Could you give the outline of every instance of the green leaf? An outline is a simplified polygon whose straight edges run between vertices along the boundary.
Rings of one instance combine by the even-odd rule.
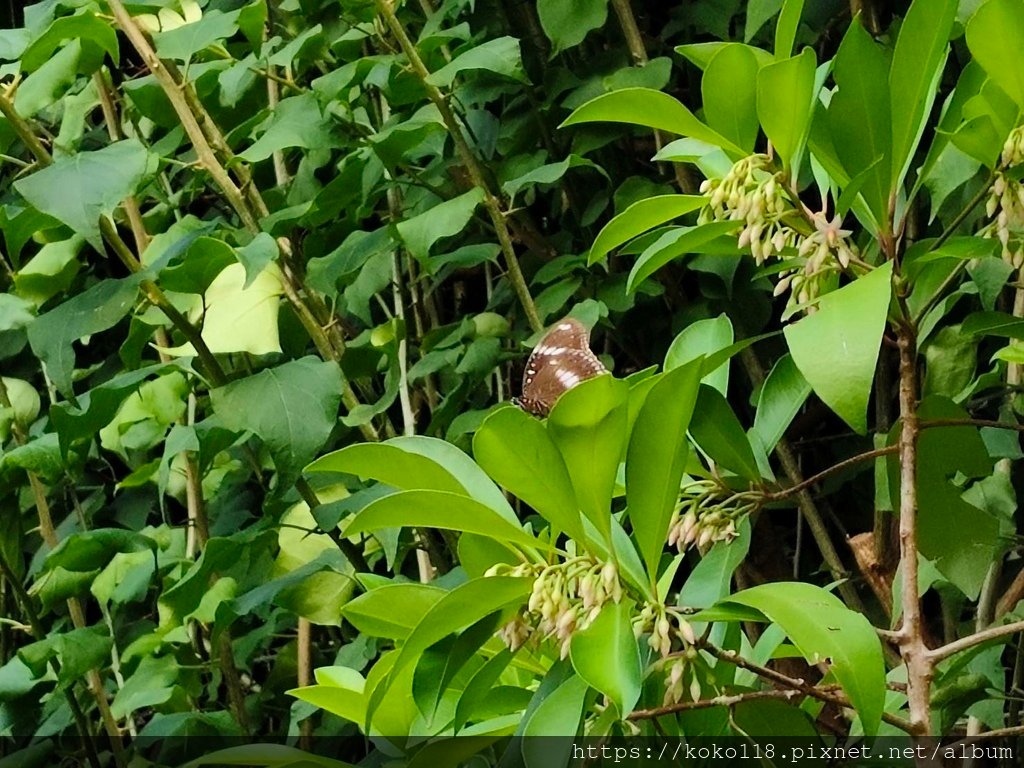
[[[787,59],[791,56],[804,5],[804,0],[785,0],[777,24],[775,39],[775,56],[777,60]]]
[[[750,442],[727,400],[717,390],[705,384],[701,384],[690,428],[694,442],[718,464],[749,480],[758,481],[761,476]]]
[[[548,418],[546,430],[562,455],[580,508],[606,540],[610,535],[610,508],[618,468],[626,441],[628,384],[606,373],[585,381],[568,390],[557,401]]]
[[[537,0],[537,14],[542,27],[553,46],[552,55],[581,43],[590,31],[604,26],[607,18],[608,0]]]
[[[277,256],[279,252],[277,244],[270,234],[262,232],[246,245],[238,249],[235,253],[238,260],[243,266],[245,270],[245,282],[242,289],[248,289],[259,276],[266,270],[269,265]]]
[[[89,670],[101,668],[109,664],[112,641],[103,627],[87,627],[72,630],[61,634],[53,634],[44,639],[22,647],[17,652],[19,658],[39,677],[46,671],[48,660],[56,658],[61,663],[58,678],[61,687],[67,687],[83,679]]]
[[[544,698],[525,722],[523,733],[524,738],[520,740],[523,759],[526,768],[568,765],[572,746],[565,738],[577,734],[583,713],[585,700],[589,686],[580,676],[572,675]],[[563,737],[553,745],[547,740],[540,737]]]
[[[263,132],[259,139],[239,155],[241,159],[251,162],[258,162],[269,158],[273,153],[287,148],[298,147],[309,149],[327,149],[340,144],[331,132],[329,119],[323,114],[316,98],[311,92],[284,99],[276,106],[268,119],[261,124]]]
[[[30,74],[19,86],[14,96],[14,106],[17,113],[25,118],[30,118],[43,109],[59,101],[69,88],[76,81],[82,49],[81,42],[72,40],[49,59],[38,69]]]
[[[380,498],[366,506],[345,528],[345,535],[350,536],[359,533],[394,527],[421,527],[454,530],[478,534],[500,541],[515,544],[529,548],[541,543],[520,527],[512,524],[489,507],[464,495],[432,490],[411,490],[396,493]]]
[[[681,255],[700,252],[703,247],[714,243],[720,237],[731,233],[740,228],[744,222],[738,220],[711,222],[692,227],[682,227],[667,233],[661,237],[641,254],[630,272],[627,283],[627,292],[633,292],[645,280],[662,267]],[[734,247],[734,242],[730,240],[729,245]]]
[[[687,462],[688,446],[686,437],[697,396],[703,359],[699,358],[661,375],[648,394],[634,424],[628,448],[626,466],[626,490],[629,515],[636,541],[652,582],[657,580],[657,572],[668,529],[668,525],[679,496],[681,479]]]
[[[554,184],[564,177],[571,168],[589,168],[596,171],[607,179],[607,174],[602,167],[591,161],[576,154],[572,154],[564,160],[540,166],[527,173],[503,183],[502,188],[507,195],[514,197],[522,190],[537,185],[543,185]]]
[[[771,18],[781,10],[784,0],[751,0],[748,4],[746,18],[744,34],[744,41],[749,43],[765,24]]]
[[[68,399],[73,400],[72,379],[75,363],[75,354],[72,343],[84,337],[99,333],[112,327],[128,313],[136,298],[141,277],[137,275],[120,280],[104,280],[37,318],[28,330],[28,338],[33,351],[47,366],[47,372],[54,385]]]
[[[760,391],[752,431],[765,451],[772,451],[777,444],[811,392],[811,388],[795,364],[791,355],[786,354],[776,362]]]
[[[958,6],[958,0],[916,0],[911,5],[901,26],[893,57],[889,78],[892,123],[892,177],[896,186],[900,185],[911,163],[937,93],[937,81],[946,59],[948,42]]]
[[[327,439],[336,423],[342,382],[338,365],[309,356],[271,368],[212,390],[210,394],[214,410],[225,427],[239,432],[252,431],[265,442],[272,455],[279,474],[279,488],[284,489]]]
[[[699,608],[711,607],[729,595],[732,576],[748,553],[751,540],[751,526],[749,518],[743,518],[738,527],[738,537],[731,542],[721,541],[715,543],[709,552],[704,555],[687,578],[679,593],[677,604],[684,607]]]
[[[836,57],[832,73],[839,89],[832,97],[828,110],[828,121],[836,153],[849,178],[855,178],[880,158],[863,183],[861,194],[877,222],[886,221],[892,177],[892,134],[890,111],[889,68],[885,54],[857,19],[848,29]],[[901,98],[901,94],[894,94],[893,98]]]
[[[744,156],[746,152],[699,120],[678,100],[667,94],[647,88],[626,88],[599,96],[578,108],[564,121],[560,127],[592,122],[613,122],[640,125],[702,140],[720,147],[736,158]]]
[[[759,65],[757,59],[747,46],[739,44],[726,45],[712,57],[704,73],[701,83],[703,105],[705,118],[710,126],[748,154],[752,151],[758,134],[758,122],[756,88]]]
[[[604,694],[617,708],[620,718],[625,718],[633,709],[639,699],[641,691],[641,662],[639,649],[631,621],[632,605],[625,602],[615,603],[606,603],[597,617],[586,629],[575,632],[571,638],[570,655],[573,666],[581,678],[592,687]]]
[[[446,594],[444,590],[428,584],[401,583],[386,585],[370,590],[348,602],[341,610],[341,615],[360,632],[375,637],[380,637],[396,640],[404,640],[427,612]]]
[[[874,629],[866,617],[847,608],[838,598],[814,585],[798,582],[777,582],[748,589],[728,597],[728,602],[755,608],[781,627],[810,664],[830,659],[832,671],[860,716],[865,734],[874,735],[879,727],[885,699],[885,668],[880,641]]]
[[[115,64],[119,61],[119,50],[116,32],[112,25],[91,12],[84,12],[76,15],[55,18],[43,33],[33,40],[21,55],[20,63],[24,72],[32,72],[44,66],[55,57],[55,52],[68,41],[76,41],[82,44],[82,65],[79,70],[84,74],[90,73],[100,66],[104,54],[108,54]]]
[[[524,603],[532,588],[532,580],[523,578],[499,576],[471,580],[455,588],[429,609],[416,625],[399,651],[386,682],[374,689],[367,710],[367,717],[372,718],[389,687],[395,683],[406,668],[420,658],[425,650],[448,635],[462,630],[489,615],[506,607]]]
[[[1020,0],[987,0],[978,9],[966,26],[966,42],[974,58],[1007,95],[1015,101],[1019,108],[1024,109],[1024,71],[1020,66],[1020,52],[1024,47],[1024,2]]]
[[[13,184],[15,189],[38,210],[56,218],[76,232],[88,238],[95,238],[99,233],[99,217],[110,214],[123,200],[134,193],[145,178],[155,170],[150,153],[137,139],[129,139],[111,144],[101,149],[59,158],[52,164]]]
[[[579,542],[586,542],[575,494],[568,470],[560,452],[542,423],[519,408],[505,407],[497,410],[485,419],[473,439],[473,452],[477,462],[498,484],[533,508],[553,526]]]
[[[662,195],[644,199],[632,204],[606,224],[599,233],[590,250],[587,264],[593,264],[603,259],[611,251],[631,239],[659,225],[703,207],[708,199],[699,195]]]
[[[859,434],[867,432],[867,407],[891,296],[891,264],[887,263],[848,285],[821,298],[818,311],[785,328],[784,333],[794,362],[814,391],[827,405]]]
[[[807,48],[801,54],[763,67],[757,74],[757,114],[766,135],[783,161],[785,168],[791,170],[799,167],[799,161],[809,130],[815,96],[816,58],[812,49]]]
[[[457,56],[427,78],[427,82],[440,88],[448,88],[461,73],[481,69],[492,74],[504,76],[522,82],[526,82],[519,51],[519,41],[513,37],[499,37],[476,46]]]
[[[423,213],[395,224],[396,230],[412,256],[424,262],[428,259],[430,250],[438,240],[463,232],[470,221],[476,208],[484,199],[485,194],[482,189],[476,188],[459,196],[441,203]]]
[[[183,765],[182,768],[197,768],[201,766],[264,766],[268,768],[353,768],[352,764],[314,754],[297,748],[279,744],[267,743],[253,743],[214,751]]]
[[[171,30],[159,32],[153,35],[153,41],[160,58],[187,61],[195,54],[216,43],[223,43],[237,31],[237,22],[240,11],[223,12],[215,9],[207,9],[199,20],[179,26]]]

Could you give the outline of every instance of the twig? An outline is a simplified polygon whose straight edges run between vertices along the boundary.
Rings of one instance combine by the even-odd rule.
[[[990,627],[932,650],[928,650],[927,654],[933,663],[937,662],[978,645],[997,639],[1015,634],[1024,631],[1024,620],[1004,625]]]
[[[773,492],[765,494],[763,498],[767,502],[772,502],[782,500],[802,491],[832,475],[840,472],[854,465],[898,452],[899,445],[891,445],[886,447],[865,452],[846,459],[795,485]]]
[[[723,695],[712,698],[678,703],[655,708],[635,710],[626,718],[631,721],[652,719],[679,712],[718,707],[732,707],[748,701],[764,699],[777,699],[790,700],[802,694],[800,690],[793,689],[777,690],[755,691],[732,695]]]

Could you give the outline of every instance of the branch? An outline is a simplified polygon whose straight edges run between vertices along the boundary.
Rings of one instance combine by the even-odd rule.
[[[899,379],[900,416],[902,423],[899,440],[900,480],[899,536],[902,573],[901,603],[903,618],[900,634],[900,649],[907,671],[910,718],[915,735],[927,735],[931,732],[930,692],[933,667],[923,637],[923,623],[918,592],[917,497],[917,449],[919,434],[917,411],[917,396],[916,341],[914,329],[902,323],[898,330],[898,340],[900,356]]]
[[[956,640],[938,648],[928,651],[928,656],[934,663],[973,647],[990,641],[1015,634],[1024,631],[1024,620],[1008,624],[991,627],[963,638]]]
[[[632,721],[658,718],[663,716],[680,712],[717,707],[731,707],[749,701],[763,699],[779,699],[790,700],[802,694],[799,690],[790,689],[786,690],[777,690],[755,691],[732,695],[723,695],[708,699],[677,703],[660,707],[633,711],[626,719]]]
[[[898,444],[862,453],[846,459],[795,485],[764,495],[765,501],[772,502],[782,500],[802,491],[832,475],[840,472],[856,464],[883,456],[890,455],[898,451]]]
[[[845,695],[811,685],[801,679],[793,678],[771,669],[748,661],[735,652],[721,649],[705,641],[701,641],[696,645],[718,659],[754,673],[761,678],[827,703],[847,708],[853,707]],[[908,733],[914,733],[914,727],[909,721],[886,712],[882,712],[882,720]]]
[[[985,427],[1015,431],[1020,432],[1024,432],[1024,424],[1017,423],[1001,422],[996,420],[978,419],[969,418],[963,419],[947,418],[949,419],[933,419],[923,420],[919,422],[920,429],[924,429],[946,427],[960,427],[964,426]]]

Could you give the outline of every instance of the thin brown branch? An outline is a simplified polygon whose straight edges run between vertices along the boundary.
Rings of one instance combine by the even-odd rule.
[[[899,448],[898,444],[862,453],[848,458],[810,477],[795,485],[773,492],[765,494],[763,498],[768,503],[785,499],[818,483],[830,476],[841,472],[857,464],[884,456],[896,453]]]
[[[1024,631],[1024,620],[1008,624],[990,627],[927,652],[927,654],[933,663],[940,661],[951,656],[979,645]]]
[[[765,699],[780,699],[788,701],[801,695],[800,691],[794,689],[782,690],[753,691],[739,694],[718,696],[710,699],[682,702],[655,708],[635,710],[626,719],[632,721],[652,719],[679,712],[718,707],[732,707],[750,701]]]

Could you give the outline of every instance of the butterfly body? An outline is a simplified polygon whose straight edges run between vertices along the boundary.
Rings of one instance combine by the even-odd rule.
[[[606,368],[591,350],[589,344],[589,331],[582,323],[572,318],[565,318],[554,325],[542,338],[528,358],[523,378],[522,397],[516,401],[521,408],[538,417],[545,417],[563,393],[585,380],[606,372]]]

